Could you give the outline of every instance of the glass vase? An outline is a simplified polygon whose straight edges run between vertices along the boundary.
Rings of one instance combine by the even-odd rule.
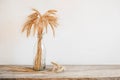
[[[34,52],[34,58],[33,62],[34,64],[33,69],[37,71],[41,71],[45,70],[46,66],[46,50],[45,46],[44,41],[45,40],[41,39],[41,44],[39,45],[41,49],[40,48],[41,52],[41,55],[38,56],[37,53],[38,46],[37,48],[38,44],[38,42],[36,43],[34,47],[35,47]],[[39,62],[37,68],[38,69],[34,68],[35,64],[35,61],[36,57],[40,57],[41,59],[37,61]]]

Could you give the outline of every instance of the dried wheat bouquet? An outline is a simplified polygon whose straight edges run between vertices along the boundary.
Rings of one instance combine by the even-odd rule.
[[[22,32],[25,32],[25,30],[28,38],[31,32],[31,29],[35,29],[33,31],[34,36],[37,32],[37,38],[38,36],[37,41],[38,39],[37,46],[37,52],[35,58],[33,69],[36,70],[40,70],[41,66],[41,60],[42,50],[40,44],[41,46],[41,41],[43,32],[45,31],[47,34],[47,28],[50,27],[51,27],[53,34],[54,36],[55,34],[55,29],[57,26],[58,25],[57,21],[56,12],[58,11],[54,10],[49,10],[47,11],[43,14],[41,14],[38,10],[34,9],[32,9],[33,11],[33,13],[29,15],[27,20],[24,24],[23,29],[22,27]]]

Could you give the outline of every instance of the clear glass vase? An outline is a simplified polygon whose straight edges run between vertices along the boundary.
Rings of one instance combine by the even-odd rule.
[[[45,45],[43,39],[42,41],[42,45],[41,43],[42,51],[42,56],[41,65],[41,69],[39,70],[45,70],[46,66],[46,50]]]
[[[38,46],[41,46],[41,56],[37,56],[40,57],[41,57],[40,63],[42,63],[38,65],[39,67],[40,68],[36,69],[33,67],[34,70],[39,71],[45,70],[46,66],[46,50],[44,42],[43,38],[41,41],[41,45]],[[37,50],[38,42],[37,42],[34,47],[34,53],[32,54],[34,54],[33,58],[34,56],[33,63],[34,65],[35,63],[35,58],[37,54]]]

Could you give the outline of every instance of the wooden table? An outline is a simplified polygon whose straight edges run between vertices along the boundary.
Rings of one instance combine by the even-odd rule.
[[[56,73],[48,71],[48,68],[50,68],[50,66],[48,66],[47,70],[45,71],[33,71],[31,66],[15,66],[1,65],[0,68],[0,80],[120,80],[120,65],[111,65],[107,66],[103,65],[99,66],[92,65],[86,66],[88,65],[84,66],[75,66],[69,65],[71,66],[65,66],[66,70],[65,71],[60,73]]]

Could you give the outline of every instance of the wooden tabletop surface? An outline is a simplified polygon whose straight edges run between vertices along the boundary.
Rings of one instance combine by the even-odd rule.
[[[120,80],[120,65],[84,65],[78,66],[72,65],[74,66],[70,65],[69,66],[67,65],[63,67],[65,67],[65,71],[60,73],[55,73],[48,70],[50,67],[51,66],[47,66],[47,69],[44,71],[36,71],[32,70],[32,66],[22,66],[4,65],[0,65],[0,80]]]

